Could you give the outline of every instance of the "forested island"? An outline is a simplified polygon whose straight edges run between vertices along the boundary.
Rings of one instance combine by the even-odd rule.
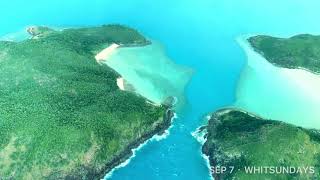
[[[207,130],[206,141],[202,149],[203,153],[209,157],[210,164],[212,167],[212,174],[215,180],[234,179],[319,179],[320,175],[320,131],[311,129],[306,129],[281,122],[272,120],[266,120],[244,111],[235,109],[223,109],[211,115],[208,126],[203,128]],[[226,171],[222,173],[215,167],[226,167]],[[261,170],[251,171],[247,170],[255,167]],[[288,173],[285,171],[289,169]]]
[[[100,179],[114,167],[127,159],[132,154],[131,150],[154,135],[162,132],[170,126],[173,113],[167,105],[155,106],[146,99],[132,92],[119,90],[116,80],[120,75],[105,65],[99,65],[94,58],[98,52],[114,43],[127,47],[134,46],[143,46],[151,43],[136,30],[120,25],[106,25],[104,26],[61,30],[57,31],[46,27],[32,27],[27,30],[34,37],[20,42],[0,41],[0,179]]]
[[[318,36],[307,34],[301,34],[288,38],[279,38],[270,36],[262,35],[254,36],[249,38],[248,40],[251,45],[254,49],[256,51],[262,55],[271,63],[280,67],[295,69],[299,68],[308,70],[319,75],[320,71],[320,36]]]

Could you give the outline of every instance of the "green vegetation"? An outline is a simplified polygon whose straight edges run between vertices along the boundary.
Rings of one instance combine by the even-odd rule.
[[[236,110],[228,109],[215,113],[211,118],[207,127],[207,140],[203,147],[203,152],[209,156],[211,166],[225,166],[228,170],[224,173],[213,173],[214,179],[238,179],[242,180],[271,179],[319,179],[320,175],[320,135],[319,131],[305,129],[277,121],[262,119],[248,113]],[[296,168],[295,173],[282,173],[276,174],[267,169],[268,173],[245,173],[245,167],[258,167],[260,166],[286,167],[291,166]],[[296,169],[299,167],[314,167],[315,171],[313,174],[309,169],[306,173],[301,173]],[[234,171],[231,173],[229,166],[234,166]]]
[[[135,30],[119,25],[108,25],[100,27],[73,29],[68,29],[61,31],[54,31],[49,29],[38,34],[38,38],[26,40],[21,42],[0,42],[0,179],[6,178],[19,179],[63,179],[67,177],[72,177],[78,179],[99,178],[104,174],[106,169],[110,170],[111,167],[106,167],[115,157],[124,152],[142,137],[148,134],[153,133],[167,122],[164,116],[166,108],[153,106],[145,99],[133,93],[119,90],[116,84],[116,79],[119,75],[107,66],[98,65],[94,58],[95,54],[112,43],[116,43],[124,45],[144,45],[149,42]]]
[[[294,36],[290,38],[279,38],[268,36],[264,36],[260,35],[249,38],[249,41],[253,47],[257,52],[261,54],[270,62],[278,66],[288,68],[304,68],[316,73],[320,73],[320,36],[316,36],[305,34]]]

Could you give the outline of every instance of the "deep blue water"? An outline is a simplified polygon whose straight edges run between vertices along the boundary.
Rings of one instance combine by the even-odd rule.
[[[114,172],[112,179],[209,179],[208,170],[204,161],[200,154],[200,144],[189,134],[204,122],[203,117],[208,113],[234,102],[236,85],[241,71],[246,61],[244,53],[236,43],[235,38],[240,35],[255,33],[263,33],[288,36],[297,33],[320,33],[320,26],[318,22],[320,3],[315,0],[304,1],[298,0],[263,0],[259,1],[251,0],[156,0],[67,0],[50,0],[46,1],[34,0],[25,1],[19,0],[12,0],[7,2],[0,2],[0,35],[21,30],[24,26],[31,25],[69,26],[97,25],[111,23],[118,23],[125,24],[138,29],[147,36],[164,44],[171,59],[178,63],[192,67],[196,72],[186,91],[186,95],[190,104],[184,111],[178,113],[179,118],[175,122],[168,138],[161,141],[153,141],[142,148],[127,166]]]

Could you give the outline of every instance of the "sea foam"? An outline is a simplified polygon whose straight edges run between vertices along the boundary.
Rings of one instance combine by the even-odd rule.
[[[147,140],[143,143],[138,146],[138,147],[131,150],[132,152],[132,156],[128,159],[114,168],[109,172],[105,175],[104,179],[106,180],[111,178],[113,173],[118,169],[122,168],[128,165],[132,159],[136,156],[137,152],[139,152],[144,146],[153,141],[160,141],[165,139],[170,135],[170,131],[173,126],[173,124],[171,124],[169,128],[162,134],[161,135],[157,134],[155,135],[151,138]],[[174,115],[171,120],[172,123],[177,117],[178,117],[176,113],[174,113]]]
[[[202,127],[200,127],[198,128],[190,134],[201,144],[201,147],[203,146],[207,139],[205,137],[206,133],[207,135],[207,130],[205,129],[201,130]],[[214,179],[211,173],[211,167],[209,159],[209,157],[202,152],[201,148],[200,149],[201,157],[204,159],[208,168],[209,173],[210,177],[210,179]],[[210,119],[210,116],[207,116],[206,119]]]

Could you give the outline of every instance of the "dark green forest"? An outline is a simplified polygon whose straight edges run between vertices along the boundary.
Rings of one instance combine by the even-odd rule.
[[[165,107],[152,106],[146,99],[131,92],[119,90],[116,84],[117,73],[105,65],[99,65],[94,58],[95,54],[105,48],[112,43],[117,43],[123,45],[144,45],[149,42],[139,33],[135,30],[124,26],[116,25],[107,25],[100,27],[93,27],[55,31],[45,27],[36,37],[19,42],[0,42],[0,173],[0,177],[18,179],[36,179],[51,178],[55,179],[64,178],[70,174],[76,174],[81,171],[84,179],[87,175],[83,169],[93,169],[97,172],[101,171],[106,163],[110,162],[115,156],[126,149],[128,145],[139,138],[144,134],[154,130],[158,124],[164,122]]]

